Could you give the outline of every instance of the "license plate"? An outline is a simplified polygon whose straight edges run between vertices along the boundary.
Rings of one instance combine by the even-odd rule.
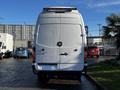
[[[54,66],[48,65],[43,65],[42,68],[42,70],[56,70],[57,68],[57,66],[55,64]]]

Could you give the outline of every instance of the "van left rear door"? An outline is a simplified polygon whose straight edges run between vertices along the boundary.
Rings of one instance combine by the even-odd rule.
[[[41,24],[39,29],[37,33],[38,33],[37,41],[36,56],[37,63],[50,64],[55,64],[56,64],[56,66],[59,61],[59,46],[58,48],[57,43],[59,40],[59,36],[60,24],[57,24],[50,23],[46,24]]]

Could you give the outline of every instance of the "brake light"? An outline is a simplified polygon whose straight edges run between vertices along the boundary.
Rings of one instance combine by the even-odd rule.
[[[84,48],[84,61],[88,60],[87,59],[87,48]]]
[[[33,50],[32,55],[32,59],[33,61],[31,62],[35,63],[35,52]]]
[[[31,62],[35,63],[35,57],[36,55],[35,50],[36,52],[35,47],[33,47],[32,54],[32,59],[33,61]]]

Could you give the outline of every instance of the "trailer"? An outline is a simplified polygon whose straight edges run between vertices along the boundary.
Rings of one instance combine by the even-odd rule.
[[[11,34],[5,33],[0,33],[0,58],[5,57],[10,57],[12,55],[13,51],[13,36]]]

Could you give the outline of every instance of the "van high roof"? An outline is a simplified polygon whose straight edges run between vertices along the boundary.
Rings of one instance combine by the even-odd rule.
[[[77,8],[73,7],[63,7],[57,6],[59,7],[49,7],[43,8],[43,12],[52,12],[59,13],[72,12],[72,10],[77,10]]]

